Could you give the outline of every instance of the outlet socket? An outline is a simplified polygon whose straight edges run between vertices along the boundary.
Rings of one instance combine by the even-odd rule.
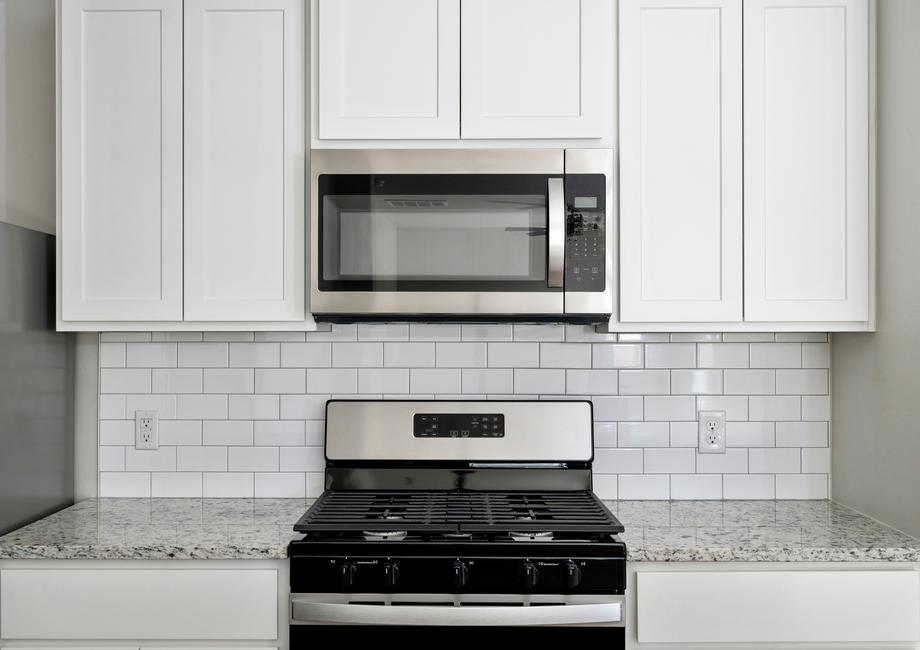
[[[135,448],[138,450],[155,450],[159,448],[158,425],[158,415],[157,411],[151,410],[137,410],[135,413]]]
[[[698,426],[699,434],[698,449],[699,453],[725,453],[726,446],[725,441],[725,411],[700,411],[698,415]]]

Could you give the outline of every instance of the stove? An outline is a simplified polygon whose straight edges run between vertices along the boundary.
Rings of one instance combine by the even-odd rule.
[[[294,527],[301,535],[290,544],[291,616],[291,647],[324,638],[339,640],[376,626],[375,636],[398,632],[401,644],[428,643],[436,630],[449,627],[463,639],[523,639],[538,629],[535,641],[562,634],[564,639],[601,640],[622,648],[626,578],[626,547],[617,535],[625,529],[592,491],[593,419],[590,401],[394,401],[330,400],[326,408],[326,490]]]

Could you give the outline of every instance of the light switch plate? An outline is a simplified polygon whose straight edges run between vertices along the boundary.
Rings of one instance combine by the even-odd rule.
[[[158,413],[154,410],[137,410],[135,413],[135,448],[138,450],[155,450],[159,448],[158,425]]]

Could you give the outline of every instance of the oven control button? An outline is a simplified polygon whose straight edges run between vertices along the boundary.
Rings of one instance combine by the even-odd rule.
[[[452,571],[453,585],[456,590],[464,589],[467,585],[469,580],[469,566],[461,560],[458,559],[454,561]]]
[[[350,561],[344,561],[339,564],[339,572],[341,587],[344,589],[349,589],[354,585],[357,572],[357,567],[355,563]]]
[[[399,577],[399,569],[397,564],[391,560],[384,563],[384,579],[386,587],[391,588],[397,584]]]
[[[521,578],[523,589],[533,589],[537,584],[539,580],[539,569],[531,560],[525,560],[521,566]]]
[[[566,587],[570,590],[576,589],[582,581],[582,571],[573,560],[568,560],[562,564],[563,577]]]

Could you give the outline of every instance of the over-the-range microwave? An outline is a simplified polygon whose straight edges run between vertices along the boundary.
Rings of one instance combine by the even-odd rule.
[[[311,311],[318,320],[546,320],[576,322],[605,322],[613,310],[614,156],[610,149],[356,150],[314,150],[311,155],[310,201]]]

